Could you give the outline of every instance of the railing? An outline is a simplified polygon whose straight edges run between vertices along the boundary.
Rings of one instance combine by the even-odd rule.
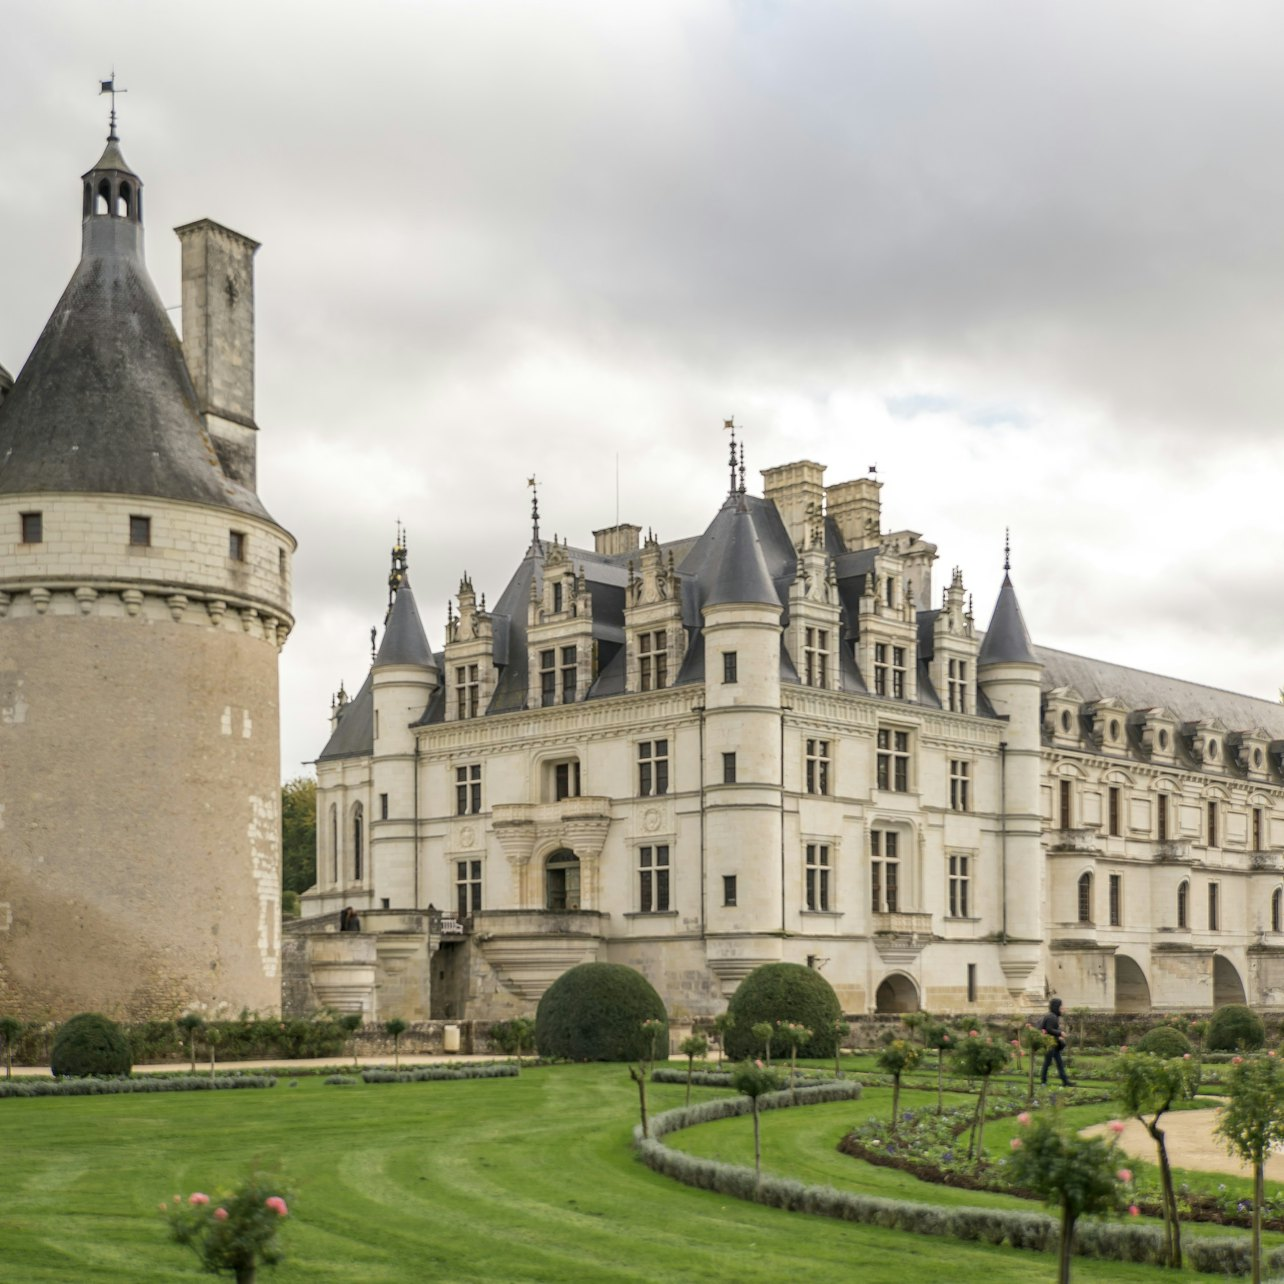
[[[887,933],[901,935],[930,935],[932,931],[932,915],[928,913],[900,912],[886,912],[872,914],[873,932],[878,933]]]
[[[1080,827],[1078,828],[1065,828],[1050,831],[1048,835],[1048,851],[1053,852],[1088,853],[1100,852],[1100,836],[1098,827]]]
[[[1155,843],[1155,860],[1160,861],[1175,861],[1180,862],[1192,860],[1192,845],[1190,840],[1162,840]]]

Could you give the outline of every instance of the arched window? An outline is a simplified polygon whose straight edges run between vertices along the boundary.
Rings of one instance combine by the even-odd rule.
[[[1279,933],[1284,927],[1284,889],[1277,887],[1272,894],[1271,903],[1271,932]]]
[[[131,186],[126,182],[122,182],[118,190],[115,211],[116,216],[128,218],[130,213]]]
[[[1179,884],[1177,892],[1177,928],[1182,929],[1189,928],[1189,881],[1184,881]]]
[[[111,193],[109,181],[105,178],[100,181],[97,190],[97,196],[95,204],[95,214],[111,214]]]
[[[331,804],[329,811],[329,830],[331,845],[331,883],[337,887],[340,878],[339,867],[339,825],[336,804]]]
[[[361,882],[363,875],[363,840],[364,818],[363,806],[360,802],[354,805],[352,816],[353,852],[353,882]]]
[[[1090,872],[1086,872],[1080,876],[1077,886],[1077,904],[1078,922],[1082,924],[1089,924],[1093,922],[1092,907],[1092,899],[1093,877]]]
[[[546,907],[551,911],[580,910],[581,880],[580,861],[571,850],[561,849],[551,854],[546,861]]]

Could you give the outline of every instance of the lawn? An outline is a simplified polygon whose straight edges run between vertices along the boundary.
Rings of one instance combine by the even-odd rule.
[[[1018,1283],[1053,1276],[1053,1258],[868,1228],[768,1209],[680,1186],[637,1165],[628,1148],[637,1095],[622,1066],[569,1066],[528,1070],[519,1079],[332,1088],[311,1077],[267,1091],[0,1101],[0,1278],[26,1281],[165,1281],[202,1278],[193,1255],[168,1241],[156,1204],[176,1192],[215,1191],[256,1163],[284,1173],[295,1197],[284,1237],[288,1261],[260,1279],[290,1282],[465,1280],[506,1281],[777,1281],[803,1268],[818,1277],[901,1284],[911,1275]],[[874,1101],[783,1112],[765,1117],[768,1164],[798,1177],[903,1195],[890,1178],[832,1152],[846,1125]],[[1202,1277],[1081,1260],[1074,1271],[1079,1281],[1180,1280]],[[681,1104],[683,1087],[656,1085],[651,1092],[655,1109]],[[738,1139],[735,1120],[684,1134]]]

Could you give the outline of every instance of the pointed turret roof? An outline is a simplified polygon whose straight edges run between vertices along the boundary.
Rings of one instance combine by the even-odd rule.
[[[760,603],[780,607],[781,602],[768,567],[757,529],[743,496],[737,496],[720,515],[722,522],[716,521],[710,531],[722,546],[704,603],[704,607],[733,603]]]
[[[12,389],[0,405],[0,493],[35,492],[105,493],[150,496],[219,506],[268,518],[256,494],[226,477],[207,433],[178,338],[145,267],[142,253],[141,184],[112,138],[96,166],[84,176],[82,259]]]
[[[978,655],[977,666],[1002,663],[1024,663],[1038,665],[1039,661],[1034,654],[1013,585],[1005,566],[1005,575],[991,620]]]
[[[373,664],[373,668],[396,665],[413,665],[430,668],[434,666],[434,660],[410,585],[407,572],[403,572],[400,584],[397,589],[382,641]]]

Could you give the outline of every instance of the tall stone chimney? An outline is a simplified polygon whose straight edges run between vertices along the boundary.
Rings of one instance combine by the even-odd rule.
[[[184,355],[207,427],[224,470],[234,480],[254,491],[256,484],[256,424],[254,418],[254,312],[253,257],[260,244],[206,218],[177,228],[182,254],[182,331]]]
[[[764,497],[773,502],[778,510],[794,547],[802,547],[808,522],[823,513],[825,501],[825,488],[823,482],[825,466],[811,461],[805,460],[762,470]]]

